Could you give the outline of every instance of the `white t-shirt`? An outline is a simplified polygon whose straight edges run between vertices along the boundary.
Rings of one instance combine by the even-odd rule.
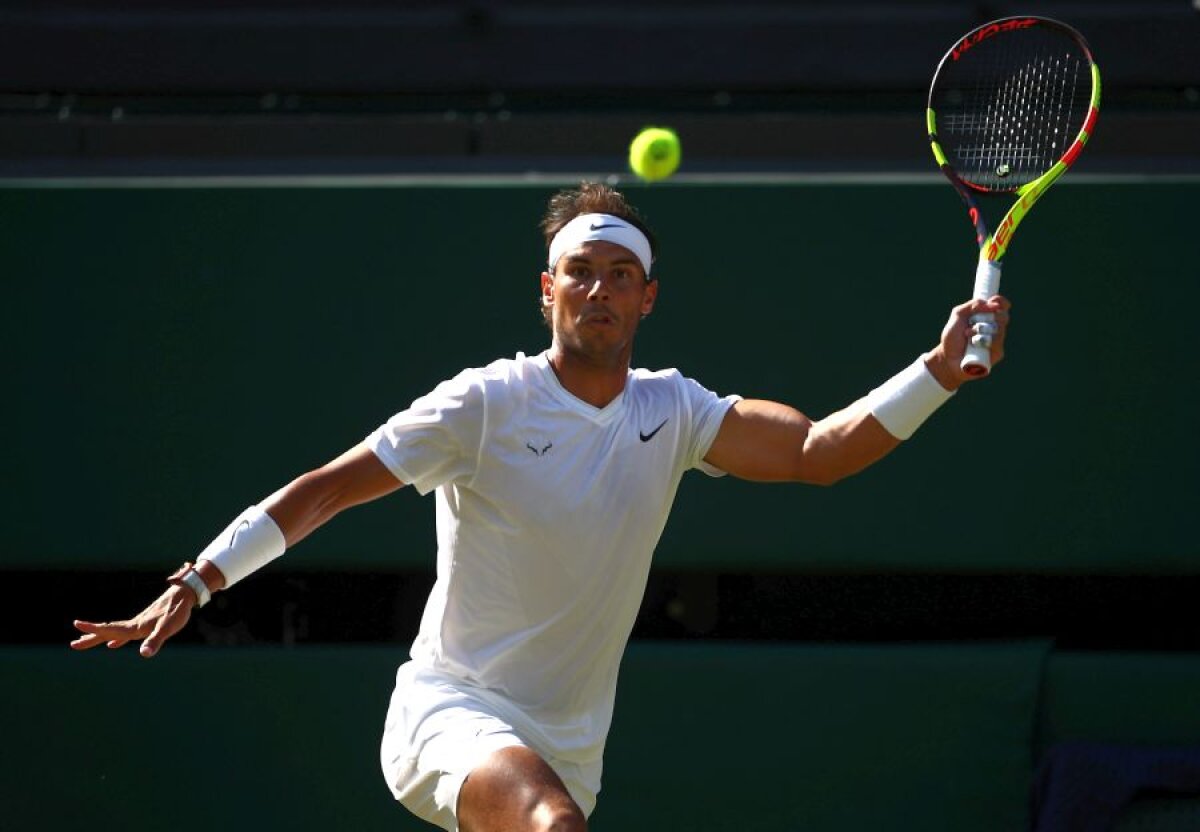
[[[466,370],[416,401],[369,436],[366,443],[398,478],[424,494],[436,489],[437,575],[411,655],[414,662],[476,688],[503,711],[517,709],[541,736],[534,739],[562,759],[589,760],[600,757],[612,716],[619,663],[643,597],[652,554],[666,523],[683,472],[695,467],[717,477],[721,472],[702,462],[735,396],[721,398],[676,371],[630,370],[623,393],[601,410],[582,401],[563,389],[544,354],[497,361],[484,368]]]

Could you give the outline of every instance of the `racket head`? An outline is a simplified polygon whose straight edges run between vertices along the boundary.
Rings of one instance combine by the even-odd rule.
[[[1098,113],[1100,90],[1099,73],[1086,40],[1070,25],[1046,17],[1020,16],[999,19],[979,26],[958,40],[941,59],[929,90],[927,121],[934,157],[955,186],[983,193],[1022,193],[1049,174],[1055,179],[1071,165],[1088,139]]]

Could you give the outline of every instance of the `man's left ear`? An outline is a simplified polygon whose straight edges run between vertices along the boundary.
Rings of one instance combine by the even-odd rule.
[[[553,292],[553,277],[546,272],[541,273],[541,290],[543,305],[552,304],[554,299]]]
[[[653,308],[656,301],[658,290],[658,282],[656,278],[647,284],[646,290],[643,296],[641,312],[643,318],[649,315]]]

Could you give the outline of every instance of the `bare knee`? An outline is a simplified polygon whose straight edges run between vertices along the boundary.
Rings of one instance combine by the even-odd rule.
[[[587,826],[586,820],[578,806],[569,799],[565,801],[556,799],[540,802],[530,814],[530,828],[536,832],[586,832]]]
[[[468,776],[459,794],[458,819],[461,832],[586,832],[587,825],[585,816],[557,775],[544,761],[528,748],[510,747],[498,751]]]

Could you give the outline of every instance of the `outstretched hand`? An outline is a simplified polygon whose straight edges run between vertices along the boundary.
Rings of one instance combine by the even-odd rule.
[[[139,651],[143,657],[150,658],[157,654],[163,643],[181,630],[188,621],[197,596],[185,586],[171,586],[158,598],[140,613],[131,619],[104,623],[96,623],[79,620],[74,620],[74,626],[84,634],[70,643],[71,649],[86,650],[104,644],[113,649],[121,647],[131,641],[144,639]]]
[[[993,367],[1003,359],[1005,339],[1010,318],[1011,304],[1007,298],[997,295],[985,300],[972,300],[954,307],[940,337],[939,345],[926,356],[926,365],[942,386],[948,390],[956,390],[962,383],[978,378],[963,371],[960,366],[972,335],[980,333],[980,327],[990,326],[991,343],[990,347],[991,361]],[[995,317],[994,324],[971,324],[970,317],[981,313],[993,313]]]

